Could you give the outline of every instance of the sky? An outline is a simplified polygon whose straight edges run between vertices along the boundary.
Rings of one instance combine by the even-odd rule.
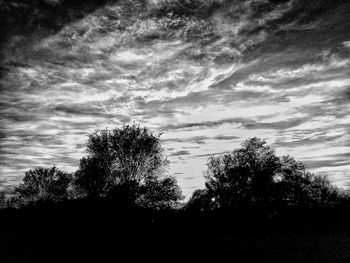
[[[290,155],[305,163],[308,169],[317,174],[327,174],[336,185],[346,188],[350,185],[350,1],[302,0],[141,0],[97,1],[39,0],[33,1],[0,1],[0,8],[5,22],[0,28],[4,41],[0,44],[0,189],[8,189],[20,183],[26,170],[41,166],[54,166],[70,172],[77,170],[80,158],[86,155],[85,148],[88,134],[97,130],[118,127],[125,123],[135,122],[162,134],[161,141],[170,164],[169,174],[174,175],[187,198],[195,190],[204,186],[203,174],[208,157],[232,151],[246,139],[256,137],[264,139],[275,148],[278,155]]]

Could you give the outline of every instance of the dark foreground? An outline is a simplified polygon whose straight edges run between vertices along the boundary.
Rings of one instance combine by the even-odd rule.
[[[304,210],[288,209],[273,215],[255,211],[246,211],[238,213],[210,213],[205,214],[184,212],[153,212],[139,209],[120,207],[111,212],[111,204],[91,203],[70,203],[69,205],[18,210],[6,210],[0,211],[1,228],[0,233],[0,263],[33,262],[188,262],[334,262],[350,262],[350,228],[349,213],[338,209]]]

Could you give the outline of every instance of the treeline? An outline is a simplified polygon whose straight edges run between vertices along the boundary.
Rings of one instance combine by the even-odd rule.
[[[90,134],[86,147],[87,156],[81,158],[78,170],[72,174],[60,170],[56,167],[47,168],[39,167],[26,172],[22,182],[8,197],[2,194],[2,207],[20,207],[61,202],[69,200],[82,200],[113,199],[126,205],[133,205],[155,209],[176,208],[183,196],[175,178],[166,174],[168,163],[159,139],[160,135],[134,124]]]
[[[302,208],[329,207],[337,207],[347,205],[349,201],[349,196],[341,189],[331,184],[327,176],[315,175],[307,171],[304,164],[289,156],[278,157],[275,153],[274,149],[267,145],[265,141],[257,138],[253,138],[245,141],[240,148],[234,150],[233,152],[216,157],[210,157],[208,163],[208,168],[205,176],[206,180],[205,189],[196,190],[193,194],[187,205],[188,209],[212,210],[221,209],[228,210],[244,208],[248,207],[253,208],[274,209],[284,207],[298,207]]]
[[[90,134],[86,147],[87,156],[81,158],[78,170],[72,174],[60,170],[56,167],[47,168],[39,167],[26,172],[21,184],[14,189],[9,195],[1,194],[1,208],[11,208],[32,207],[43,205],[47,206],[59,203],[69,206],[68,202],[75,202],[80,200],[80,204],[108,202],[108,206],[115,204],[121,206],[160,211],[180,210],[198,213],[220,211],[224,212],[249,210],[264,211],[272,214],[287,208],[313,209],[324,208],[342,208],[348,206],[350,200],[348,195],[341,189],[331,184],[327,176],[318,176],[306,171],[304,164],[289,156],[278,157],[273,148],[267,145],[265,141],[257,138],[246,140],[241,146],[230,153],[209,158],[205,175],[206,182],[205,188],[196,190],[187,203],[182,203],[183,196],[175,178],[166,174],[168,163],[160,143],[160,135],[136,124],[127,124],[108,131],[108,129]]]

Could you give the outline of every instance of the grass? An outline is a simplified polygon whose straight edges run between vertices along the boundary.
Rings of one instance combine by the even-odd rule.
[[[311,228],[303,227],[299,229],[281,230],[269,232],[267,228],[257,233],[241,230],[234,232],[226,233],[222,231],[175,231],[163,229],[162,231],[146,229],[139,231],[118,231],[119,226],[84,231],[83,229],[69,230],[55,229],[54,226],[41,228],[30,228],[24,224],[14,229],[2,229],[1,234],[0,262],[4,263],[29,262],[158,262],[282,262],[350,262],[350,231],[348,226],[331,226],[326,229]]]

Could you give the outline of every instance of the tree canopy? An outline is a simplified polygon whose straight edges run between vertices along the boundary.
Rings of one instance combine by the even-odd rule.
[[[267,145],[265,141],[258,138],[252,138],[243,142],[240,148],[236,149],[232,152],[218,156],[210,157],[207,164],[205,189],[195,191],[192,196],[187,207],[194,208],[201,210],[213,208],[230,209],[245,207],[269,207],[279,205],[306,206],[325,205],[333,205],[340,202],[344,197],[340,190],[331,184],[327,177],[314,175],[309,172],[306,172],[304,164],[289,156],[278,157],[273,148]]]
[[[104,196],[110,189],[119,184],[144,184],[147,179],[163,172],[167,165],[167,161],[163,154],[163,150],[160,144],[159,139],[160,134],[155,134],[147,129],[135,124],[127,125],[110,130],[106,129],[101,131],[90,134],[86,149],[88,156],[81,159],[79,169],[76,173],[76,183],[86,194],[91,196],[95,195]]]
[[[159,139],[160,135],[152,132],[145,128],[135,124],[126,124],[119,128],[97,132],[90,134],[86,149],[89,155],[81,159],[79,168],[75,175],[75,183],[77,190],[88,196],[92,197],[105,196],[113,190],[127,188],[127,191],[123,190],[132,200],[141,205],[157,206],[170,206],[182,198],[181,191],[175,179],[169,176],[163,176],[167,168],[168,162],[163,153],[164,152]]]
[[[147,207],[159,210],[160,209],[177,208],[179,200],[183,199],[181,188],[179,187],[175,178],[174,177],[166,176],[167,177],[159,178],[155,177],[147,179],[144,184],[140,187],[138,196],[136,200],[136,203],[144,207]]]
[[[208,191],[220,205],[220,207],[233,207],[251,205],[264,205],[269,202],[273,195],[273,177],[275,173],[280,167],[279,159],[272,148],[266,145],[266,142],[256,138],[252,138],[243,143],[241,148],[235,150],[231,153],[215,157],[210,157],[208,163],[208,169],[206,173],[206,186]]]
[[[21,184],[15,188],[11,200],[18,206],[45,201],[57,202],[69,199],[95,198],[109,198],[122,204],[130,204],[159,210],[179,207],[179,201],[184,198],[175,178],[167,174],[168,163],[160,143],[160,135],[152,132],[145,128],[135,124],[127,124],[110,130],[106,129],[89,135],[86,147],[87,155],[80,160],[79,168],[74,174],[63,172],[54,166],[49,168],[38,167],[27,171]],[[187,203],[187,209],[206,211],[221,209],[228,210],[251,207],[260,208],[269,208],[283,206],[312,207],[319,206],[332,206],[348,202],[348,196],[330,182],[326,176],[315,175],[307,171],[304,164],[289,156],[277,157],[275,150],[264,141],[258,138],[252,138],[243,142],[241,146],[229,153],[217,156],[213,156],[208,159],[205,175],[205,189],[196,189]],[[6,194],[1,194],[0,199],[1,207],[7,207],[9,203]]]
[[[127,124],[110,130],[106,129],[89,135],[86,147],[87,155],[80,160],[79,168],[74,174],[63,172],[54,166],[50,168],[40,167],[26,171],[22,183],[14,191],[9,200],[4,193],[0,196],[1,206],[5,207],[8,202],[16,207],[44,201],[62,201],[68,199],[95,198],[111,198],[120,203],[127,203],[154,209],[176,208],[180,200],[184,198],[175,178],[167,174],[168,161],[164,155],[159,139],[160,135],[150,131],[148,129],[135,124]]]
[[[72,174],[64,172],[54,166],[50,168],[37,167],[39,168],[32,169],[26,172],[22,182],[19,186],[15,188],[15,194],[14,198],[19,202],[24,203],[32,203],[40,201],[53,201],[55,202],[64,200],[68,198],[69,194],[69,186],[72,180]]]

